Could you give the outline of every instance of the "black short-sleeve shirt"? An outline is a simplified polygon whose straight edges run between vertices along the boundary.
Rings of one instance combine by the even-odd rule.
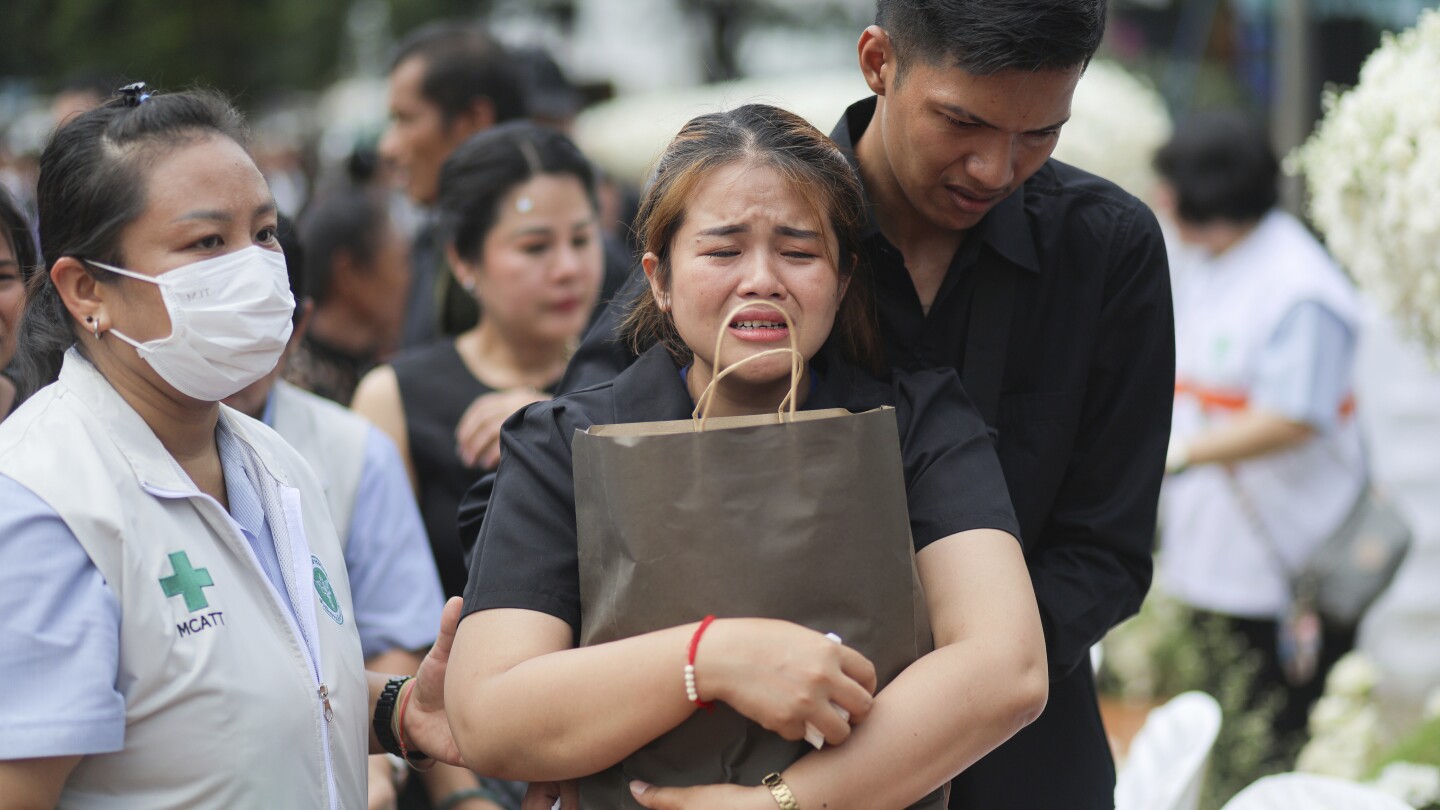
[[[493,479],[465,591],[465,614],[489,608],[521,608],[544,612],[566,621],[577,633],[581,617],[571,444],[575,432],[593,425],[688,419],[694,406],[673,359],[657,346],[612,381],[527,408],[507,421],[502,434],[502,462]],[[875,380],[826,351],[813,364],[815,383],[804,409],[844,408],[856,413],[884,405],[895,406],[913,540],[917,551],[938,540],[970,529],[997,529],[1018,536],[1019,531],[989,433],[964,394],[952,369],[896,374],[890,383]]]

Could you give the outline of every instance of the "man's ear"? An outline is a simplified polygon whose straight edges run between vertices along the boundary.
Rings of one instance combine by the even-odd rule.
[[[870,25],[863,31],[858,43],[858,56],[862,74],[870,90],[880,96],[885,96],[888,85],[892,83],[897,65],[892,42],[884,29],[876,25]]]
[[[51,280],[71,317],[83,324],[87,332],[108,330],[111,324],[106,307],[106,288],[84,266],[78,259],[66,256],[58,259],[50,269]]]
[[[654,252],[647,252],[642,256],[641,264],[650,286],[652,295],[661,311],[668,312],[670,308],[669,294],[664,290],[658,277],[658,272],[660,260]]]

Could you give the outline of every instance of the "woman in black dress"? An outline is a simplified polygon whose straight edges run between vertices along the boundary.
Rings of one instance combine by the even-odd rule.
[[[478,325],[456,337],[405,354],[367,374],[357,389],[352,406],[392,437],[406,461],[447,597],[461,594],[467,576],[456,518],[463,493],[498,460],[498,443],[484,441],[517,408],[548,397],[596,303],[603,264],[591,165],[565,136],[528,123],[512,123],[478,133],[447,158],[440,175],[438,212],[447,261],[462,286],[474,295],[484,313]]]
[[[857,249],[865,214],[857,181],[838,147],[797,116],[772,107],[752,105],[691,120],[662,156],[636,222],[652,293],[630,313],[624,331],[643,353],[636,363],[611,382],[532,406],[508,420],[502,435],[503,454],[482,523],[447,684],[448,717],[467,761],[476,771],[514,779],[565,782],[609,768],[687,720],[700,703],[717,700],[788,740],[800,740],[812,724],[830,744],[785,768],[776,786],[711,785],[683,788],[630,785],[637,801],[647,807],[726,808],[901,808],[919,801],[1039,715],[1049,689],[1041,628],[1013,513],[990,438],[951,370],[899,374],[883,383],[858,368],[872,342]],[[913,542],[935,646],[875,694],[875,669],[861,654],[801,625],[773,619],[735,618],[683,625],[576,649],[581,616],[571,440],[591,425],[687,418],[717,367],[791,343],[791,328],[761,301],[782,307],[807,364],[798,389],[802,409],[895,407]],[[791,386],[791,359],[783,354],[749,361],[718,386],[710,416],[774,413]],[[715,357],[715,335],[723,329],[731,338]],[[687,649],[704,633],[687,676]]]
[[[24,287],[28,271],[38,264],[37,250],[28,220],[19,206],[4,188],[0,186],[0,421],[6,417],[14,405],[16,390],[13,382],[7,375],[6,370],[16,350],[20,319],[25,301]]]

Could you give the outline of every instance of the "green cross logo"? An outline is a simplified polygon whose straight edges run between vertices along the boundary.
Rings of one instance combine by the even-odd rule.
[[[168,577],[163,577],[159,581],[167,598],[179,595],[183,595],[188,611],[193,612],[208,607],[208,601],[203,592],[204,588],[213,586],[214,582],[206,568],[193,569],[185,551],[168,554],[174,574]]]

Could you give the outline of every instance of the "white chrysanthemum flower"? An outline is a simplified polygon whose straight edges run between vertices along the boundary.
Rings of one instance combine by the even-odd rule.
[[[1149,198],[1155,184],[1152,162],[1153,155],[1172,135],[1172,122],[1163,99],[1150,83],[1130,73],[1114,62],[1096,59],[1089,66],[1077,86],[1072,105],[1072,117],[1063,130],[1054,154],[1055,158],[1112,181],[1138,197]]]
[[[1379,677],[1378,669],[1363,655],[1357,652],[1351,652],[1342,657],[1333,667],[1327,677],[1325,693],[1331,695],[1358,697],[1362,698],[1368,696],[1377,684]]]
[[[1311,194],[1310,214],[1335,257],[1352,272],[1359,284],[1396,316],[1402,327],[1440,356],[1440,94],[1434,85],[1440,74],[1440,12],[1426,10],[1415,27],[1397,36],[1387,35],[1362,68],[1359,84],[1348,92],[1325,94],[1325,116],[1313,136],[1290,158],[1288,169],[1304,174]]]
[[[1309,719],[1309,728],[1313,736],[1333,733],[1344,725],[1345,720],[1356,710],[1355,702],[1347,698],[1338,697],[1333,695],[1326,695],[1316,701],[1310,712]]]
[[[1378,750],[1380,737],[1380,718],[1374,706],[1361,706],[1352,703],[1343,718],[1322,733],[1312,737],[1299,754],[1295,770],[1355,780],[1363,777],[1368,763]]]
[[[1403,762],[1396,762],[1385,766],[1372,783],[1375,788],[1405,802],[1413,807],[1424,807],[1440,800],[1440,769],[1435,766]]]

